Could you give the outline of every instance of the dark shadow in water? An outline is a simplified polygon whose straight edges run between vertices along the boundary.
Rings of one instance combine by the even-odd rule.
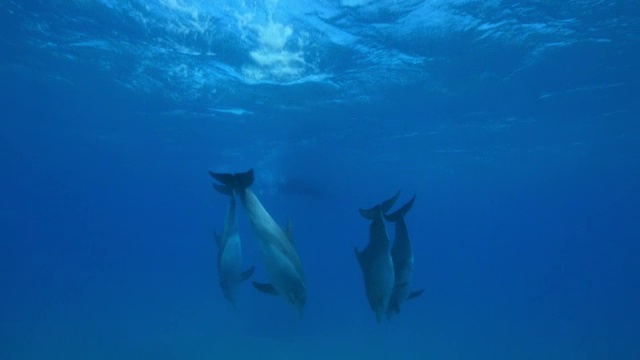
[[[331,194],[328,188],[317,183],[310,179],[299,177],[293,177],[277,183],[277,187],[278,191],[283,193],[303,196],[320,199],[325,199],[331,196]]]

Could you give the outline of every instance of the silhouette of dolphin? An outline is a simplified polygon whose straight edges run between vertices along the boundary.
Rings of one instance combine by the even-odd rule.
[[[421,295],[424,291],[424,289],[412,292],[410,290],[412,284],[413,264],[414,261],[411,243],[406,223],[404,219],[405,216],[411,208],[415,200],[415,194],[409,201],[398,210],[390,214],[384,216],[387,221],[395,223],[395,238],[391,252],[393,262],[395,279],[393,291],[386,312],[387,318],[391,319],[393,315],[400,313],[400,306],[404,301],[412,299]]]
[[[226,195],[229,195],[230,201],[222,233],[221,235],[214,231],[214,235],[218,249],[217,261],[219,277],[219,284],[223,292],[225,298],[236,307],[236,292],[241,282],[247,280],[256,271],[254,266],[242,272],[242,249],[236,221],[236,201],[233,192],[229,189],[217,186],[216,189]]]

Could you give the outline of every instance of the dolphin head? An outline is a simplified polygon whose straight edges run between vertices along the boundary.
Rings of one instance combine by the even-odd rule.
[[[301,317],[303,316],[303,309],[306,302],[306,299],[301,299],[294,296],[293,298],[289,299],[289,301],[295,308]]]
[[[303,309],[306,302],[306,290],[304,284],[300,283],[292,289],[294,291],[289,292],[286,297],[289,303],[293,305],[302,316]]]
[[[301,315],[303,307],[306,303],[307,297],[306,283],[305,282],[304,276],[301,271],[292,267],[279,268],[278,279],[275,281],[276,287],[287,302],[295,307]]]
[[[388,306],[386,313],[387,319],[390,320],[396,315],[400,313],[399,303],[391,301]]]
[[[222,289],[224,297],[226,299],[233,304],[235,303],[236,291],[237,286],[234,282],[227,280],[229,279],[224,279],[219,282],[220,288]]]
[[[382,321],[384,313],[383,311],[376,310],[375,315],[376,315],[376,319],[377,323],[383,322]]]
[[[377,323],[381,322],[385,314],[386,307],[384,303],[384,301],[381,297],[381,299],[371,299],[370,304],[370,305],[376,316]]]

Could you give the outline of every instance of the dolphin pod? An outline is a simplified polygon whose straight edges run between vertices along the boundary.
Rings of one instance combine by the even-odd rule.
[[[390,249],[390,242],[383,219],[383,214],[393,206],[397,200],[399,192],[395,196],[369,209],[360,209],[360,214],[365,218],[371,221],[369,232],[369,242],[365,249],[361,251],[354,247],[354,252],[362,271],[367,299],[371,308],[376,315],[377,322],[380,322],[387,308],[394,286],[394,269]]]
[[[258,239],[266,269],[270,282],[266,283],[252,282],[255,288],[264,293],[283,296],[301,314],[306,301],[307,294],[304,274],[301,261],[294,246],[290,232],[285,233],[266,210],[250,187],[254,180],[253,168],[247,172],[234,174],[209,172],[211,176],[222,184],[215,187],[223,192],[233,193],[239,197],[249,221],[250,226]]]
[[[385,313],[389,320],[400,311],[400,305],[405,301],[420,296],[425,290],[411,291],[413,272],[413,253],[406,223],[404,218],[412,206],[415,200],[415,194],[408,202],[395,212],[387,214],[396,202],[400,193],[399,191],[392,197],[368,209],[359,209],[360,214],[365,218],[371,220],[368,246],[362,251],[354,250],[363,274],[367,299],[376,316],[376,320],[380,323]],[[395,237],[392,248],[388,236],[383,218],[389,222],[395,223]]]
[[[302,263],[293,243],[290,227],[285,231],[274,220],[250,188],[254,181],[254,173],[252,168],[245,173],[208,173],[219,183],[213,186],[219,192],[230,197],[229,206],[222,235],[215,234],[218,247],[218,267],[221,287],[226,299],[235,305],[235,292],[240,283],[249,278],[254,273],[254,267],[241,272],[242,254],[236,221],[236,195],[240,199],[250,226],[259,243],[267,275],[269,282],[262,283],[253,281],[253,286],[259,291],[267,294],[281,296],[301,314],[307,298],[307,289]],[[361,216],[370,221],[368,245],[361,251],[354,247],[354,252],[363,275],[365,292],[369,305],[375,314],[377,322],[381,322],[385,314],[388,320],[400,312],[401,304],[422,294],[425,290],[411,291],[413,272],[413,253],[405,217],[415,202],[415,195],[399,209],[392,213],[388,213],[399,198],[399,191],[394,196],[368,209],[359,209]],[[386,229],[385,221],[395,224],[395,233],[393,247]]]

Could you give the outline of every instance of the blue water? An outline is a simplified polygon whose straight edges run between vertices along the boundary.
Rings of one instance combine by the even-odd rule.
[[[640,359],[640,101],[640,7],[636,1],[367,1],[234,1],[142,0],[28,1],[5,0],[0,5],[0,308],[0,359]],[[218,286],[213,230],[222,228],[228,200],[213,191],[208,171],[243,171],[255,168],[254,191],[282,227],[291,219],[295,243],[307,273],[308,299],[302,320],[282,298],[260,294],[247,283],[240,288],[237,311],[225,301]],[[422,296],[404,304],[398,317],[378,325],[365,297],[362,276],[352,250],[367,245],[368,224],[357,212],[390,196],[401,188],[400,205],[417,193],[417,200],[407,218],[415,255],[414,287],[427,289]],[[266,281],[262,258],[243,211],[239,215],[245,265],[258,267],[253,280]]]

